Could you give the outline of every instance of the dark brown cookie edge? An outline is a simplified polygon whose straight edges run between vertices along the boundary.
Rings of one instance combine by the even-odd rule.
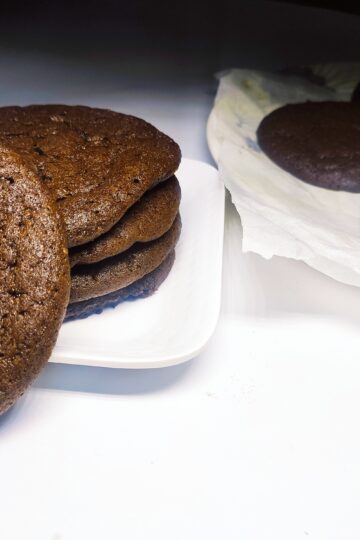
[[[118,304],[128,300],[134,300],[140,298],[144,298],[152,295],[167,277],[170,272],[175,260],[175,250],[173,250],[161,264],[154,270],[139,280],[124,288],[106,295],[75,303],[69,305],[66,312],[65,321],[85,318],[93,314],[99,314],[105,309],[110,307],[115,308]]]

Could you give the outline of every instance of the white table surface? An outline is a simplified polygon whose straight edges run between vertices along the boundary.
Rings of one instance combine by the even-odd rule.
[[[180,366],[148,371],[117,370],[49,364],[30,392],[0,421],[0,540],[156,539],[298,540],[306,538],[321,540],[354,540],[360,538],[360,441],[359,432],[360,390],[360,290],[339,284],[300,263],[278,259],[266,261],[257,256],[241,253],[241,228],[238,214],[227,200],[222,305],[218,327],[204,354]],[[211,162],[205,139],[205,124],[216,84],[208,75],[184,78],[183,85],[166,88],[151,84],[145,89],[129,78],[104,85],[93,78],[91,69],[60,61],[49,66],[49,59],[32,56],[22,57],[0,54],[1,103],[54,102],[83,103],[111,107],[142,116],[173,136],[180,144],[185,156]],[[51,77],[40,77],[51,70]]]

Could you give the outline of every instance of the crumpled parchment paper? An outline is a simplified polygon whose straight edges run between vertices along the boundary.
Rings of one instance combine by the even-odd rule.
[[[322,86],[303,77],[237,69],[221,74],[219,87],[214,107],[209,118],[207,134],[210,149],[219,166],[220,174],[241,217],[243,229],[243,250],[255,252],[268,259],[275,255],[301,260],[332,278],[351,285],[360,286],[360,194],[331,191],[302,182],[273,163],[257,146],[256,130],[262,118],[272,110],[286,103],[304,101],[349,100],[353,89],[360,80],[360,65],[323,65],[312,67],[312,71],[324,81]]]

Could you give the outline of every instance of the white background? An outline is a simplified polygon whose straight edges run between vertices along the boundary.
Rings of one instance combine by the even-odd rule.
[[[0,420],[0,540],[157,539],[298,540],[357,540],[360,536],[360,448],[359,425],[360,397],[360,290],[336,283],[300,263],[277,259],[268,262],[254,255],[241,254],[241,223],[231,203],[227,201],[224,259],[222,309],[218,327],[205,352],[196,359],[176,367],[147,371],[135,371],[49,365],[28,395]],[[81,103],[111,107],[145,117],[179,141],[185,156],[211,162],[205,139],[205,124],[216,86],[211,76],[213,66],[201,70],[189,64],[179,77],[178,65],[154,63],[145,90],[141,85],[141,69],[135,71],[125,63],[111,85],[111,74],[117,60],[95,65],[10,50],[0,53],[1,103],[56,102]],[[299,55],[286,48],[276,51],[259,51],[263,62],[287,61]],[[327,18],[331,27],[352,29],[349,17],[338,14]],[[159,73],[168,74],[169,86],[157,84]],[[298,10],[293,13],[293,24],[304,11]],[[172,74],[177,71],[177,85],[172,85]],[[304,18],[303,25],[316,17],[312,14]]]

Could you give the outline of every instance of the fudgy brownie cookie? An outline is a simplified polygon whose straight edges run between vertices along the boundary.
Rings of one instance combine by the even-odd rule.
[[[308,102],[303,103],[287,105],[272,112],[261,121],[257,132],[258,142],[264,153],[278,165],[295,176],[304,181],[323,188],[353,192],[360,192],[360,105],[356,102]]]
[[[5,412],[33,381],[50,356],[68,303],[70,284],[69,264],[64,230],[52,198],[47,189],[39,180],[31,165],[26,163],[23,158],[13,152],[0,147],[0,229],[1,233],[0,246],[0,413]]]
[[[175,252],[173,249],[163,262],[153,271],[126,287],[103,296],[93,298],[80,302],[69,304],[65,319],[70,320],[78,318],[84,318],[94,313],[98,314],[108,307],[114,307],[124,301],[139,298],[147,297],[153,294],[167,277],[173,265],[175,258]]]
[[[145,275],[151,272],[160,265],[174,248],[178,240],[181,229],[181,220],[179,214],[169,231],[165,233],[162,237],[156,240],[142,244],[137,244],[125,252],[119,255],[91,265],[85,265],[77,266],[72,270],[70,301],[71,303],[83,301],[92,298],[105,295],[123,288],[140,279]]]
[[[18,151],[36,166],[39,176],[52,192],[65,223],[69,246],[84,244],[107,232],[147,190],[173,175],[180,162],[180,149],[176,143],[157,129],[141,119],[112,111],[79,106],[53,105],[36,105],[25,107],[0,107],[0,144],[5,144]]]
[[[180,185],[176,178],[172,177],[144,194],[140,200],[132,206],[118,223],[106,234],[85,245],[75,247],[70,250],[70,263],[72,267],[78,264],[85,264],[94,263],[124,252],[137,242],[147,242],[157,239],[168,231],[175,220],[179,207],[181,195]]]

